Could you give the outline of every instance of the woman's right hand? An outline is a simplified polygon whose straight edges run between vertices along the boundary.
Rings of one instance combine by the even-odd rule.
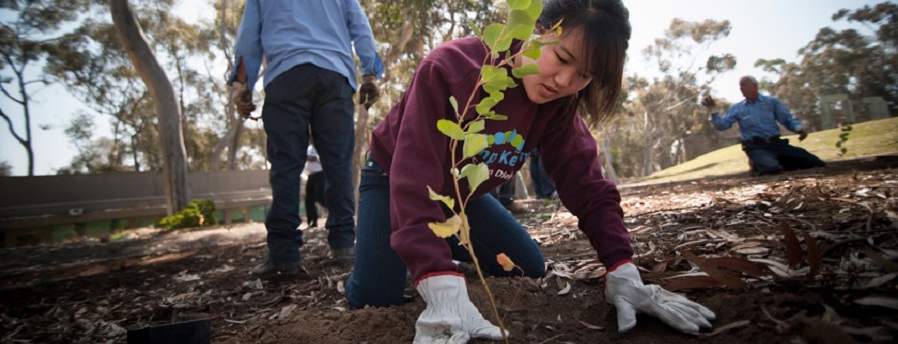
[[[503,340],[500,329],[484,319],[480,313],[470,300],[467,293],[466,282],[463,275],[450,272],[426,275],[417,282],[416,289],[428,305],[419,317],[416,324],[415,344],[466,344],[470,338],[484,338],[492,340]]]

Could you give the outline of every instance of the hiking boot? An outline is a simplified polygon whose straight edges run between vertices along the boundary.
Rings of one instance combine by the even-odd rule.
[[[352,259],[354,256],[354,249],[353,247],[349,247],[347,248],[343,248],[339,249],[331,248],[331,253],[334,259]]]
[[[331,254],[331,258],[335,261],[341,264],[352,264],[354,257],[354,247],[350,247],[346,248],[339,248],[341,249],[331,248],[330,250]]]
[[[276,264],[267,259],[264,263],[253,268],[251,272],[252,275],[258,277],[266,277],[279,274],[292,275],[300,274],[305,272],[300,262],[281,264]]]

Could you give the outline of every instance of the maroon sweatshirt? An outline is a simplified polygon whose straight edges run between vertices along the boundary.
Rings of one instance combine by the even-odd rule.
[[[390,177],[390,205],[392,228],[391,245],[404,261],[415,280],[429,273],[457,270],[446,241],[436,236],[428,226],[429,222],[443,222],[446,218],[438,202],[429,199],[427,185],[440,195],[455,196],[450,170],[451,166],[449,139],[436,128],[438,119],[457,120],[448,97],[454,96],[462,109],[470,98],[487,52],[476,36],[447,42],[436,48],[422,61],[402,98],[373,132],[370,147],[372,154]],[[578,113],[569,121],[561,121],[562,111],[569,111],[570,97],[540,105],[529,101],[520,80],[516,80],[519,86],[506,91],[504,100],[494,107],[496,113],[508,116],[507,121],[487,120],[482,134],[489,135],[492,146],[461,164],[485,162],[489,166],[490,178],[475,190],[474,196],[483,195],[507,181],[522,167],[530,152],[538,148],[546,171],[555,182],[560,199],[579,221],[579,227],[587,236],[603,264],[609,267],[632,256],[633,252],[624,223],[619,191],[612,182],[603,178],[595,140]],[[466,116],[467,123],[478,115],[472,107]],[[471,106],[477,104],[482,93],[479,89]],[[467,186],[467,179],[461,179],[461,185]],[[486,228],[475,228],[471,230],[490,230]]]

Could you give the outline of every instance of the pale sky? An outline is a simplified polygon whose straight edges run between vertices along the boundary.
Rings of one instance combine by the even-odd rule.
[[[738,79],[743,75],[751,74],[759,78],[773,77],[752,66],[758,58],[771,59],[782,58],[789,62],[798,62],[797,51],[813,39],[820,28],[828,26],[838,29],[847,27],[842,20],[837,26],[831,19],[832,14],[841,8],[855,9],[884,1],[840,0],[623,0],[629,9],[633,32],[628,53],[630,57],[625,74],[637,72],[642,76],[656,69],[643,63],[642,50],[657,38],[661,37],[673,18],[680,18],[688,21],[729,20],[732,27],[730,36],[711,45],[711,53],[718,54],[728,52],[736,56],[738,62],[736,69],[719,76],[712,86],[714,96],[734,102],[742,99],[738,89]],[[51,86],[33,94],[31,111],[35,170],[35,175],[53,175],[57,169],[68,166],[76,152],[63,131],[77,109],[87,109],[58,86]],[[5,122],[0,125],[0,160],[12,164],[14,177],[27,175],[27,156],[23,147],[13,137]],[[7,115],[11,117],[20,135],[24,135],[24,123],[20,106],[0,95],[0,106]],[[195,19],[204,0],[184,0],[185,19]],[[98,131],[108,127],[108,117],[97,117]],[[872,35],[871,30],[855,25],[865,35]],[[106,137],[110,136],[107,130],[98,134]],[[1,77],[12,76],[7,70]],[[47,126],[49,130],[43,130],[38,126]],[[39,69],[31,65],[32,70]]]

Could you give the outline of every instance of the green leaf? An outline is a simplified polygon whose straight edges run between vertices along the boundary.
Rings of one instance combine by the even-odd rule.
[[[449,101],[455,112],[456,116],[459,116],[458,103],[456,99],[454,96],[450,96],[449,99]]]
[[[528,12],[521,10],[513,10],[509,13],[508,22],[508,27],[507,31],[509,36],[522,40],[528,40],[535,30],[535,17],[531,17]]]
[[[448,196],[439,195],[428,186],[427,186],[429,194],[429,197],[431,200],[440,201],[446,205],[449,209],[453,209],[454,207],[454,199]]]
[[[517,85],[504,68],[494,67],[496,66],[487,65],[482,67],[481,72],[481,76],[483,83],[483,89],[490,94],[491,97],[495,98],[499,97],[494,94],[496,93],[500,93],[506,89],[516,87]]]
[[[499,103],[496,99],[489,97],[487,98],[483,98],[480,102],[475,108],[478,114],[484,116],[491,111],[492,107]]]
[[[543,2],[541,1],[530,1],[528,8],[526,10],[527,13],[532,17],[534,22],[535,22],[537,18],[539,18],[543,9]]]
[[[510,38],[508,41],[508,47],[501,49],[504,44],[502,36],[504,34],[505,26],[501,24],[495,23],[488,26],[483,32],[483,42],[489,47],[490,51],[495,52],[508,50],[510,46]]]
[[[442,223],[434,222],[428,223],[428,227],[440,238],[447,238],[451,236],[456,234],[459,230],[462,222],[460,217],[458,215],[454,215]]]
[[[522,10],[526,9],[531,6],[532,2],[534,2],[535,1],[527,0],[508,0],[507,3],[509,9],[516,10]]]
[[[518,78],[522,78],[525,76],[533,74],[539,74],[539,67],[534,63],[530,63],[522,66],[518,68],[514,68],[512,71],[513,75]]]
[[[463,167],[459,178],[466,177],[468,181],[470,190],[473,192],[477,187],[489,178],[489,169],[485,163],[481,163],[477,164],[468,164]]]
[[[483,36],[483,34],[481,30],[474,22],[470,21],[467,23],[469,28],[474,32],[476,36],[481,37]]]
[[[465,136],[463,151],[463,158],[466,159],[472,157],[476,155],[488,147],[487,136],[482,134],[469,134]]]
[[[469,134],[473,134],[481,132],[485,127],[485,121],[483,120],[476,120],[478,121],[471,122],[468,127],[467,133]]]
[[[456,122],[444,119],[440,119],[437,124],[437,128],[444,134],[449,137],[455,140],[463,140],[465,134],[462,129]]]
[[[530,49],[523,51],[523,55],[527,57],[535,60],[540,58],[541,54],[541,50],[537,48],[538,49]]]
[[[557,40],[546,41],[542,41],[532,40],[528,41],[526,46],[522,47],[523,51],[523,55],[532,59],[538,59],[541,55],[541,47],[548,45],[556,44],[560,41],[556,39]]]
[[[507,84],[508,75],[505,69],[498,67],[490,65],[484,65],[481,69],[481,77],[485,85],[491,85],[498,86]]]
[[[489,118],[487,119],[496,120],[507,120],[507,116],[495,113],[496,112],[490,112],[486,114],[482,114],[482,116]]]

